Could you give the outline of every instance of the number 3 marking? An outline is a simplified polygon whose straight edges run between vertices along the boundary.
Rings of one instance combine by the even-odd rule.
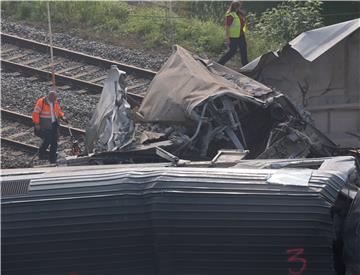
[[[287,254],[293,255],[288,258],[288,262],[291,263],[302,263],[301,268],[297,271],[295,271],[291,268],[288,269],[289,273],[292,275],[301,275],[306,270],[307,266],[307,260],[304,258],[298,257],[300,256],[304,253],[304,249],[302,248],[296,248],[292,249],[289,249],[287,250]]]

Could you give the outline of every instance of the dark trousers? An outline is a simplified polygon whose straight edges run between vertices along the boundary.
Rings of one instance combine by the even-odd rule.
[[[240,49],[241,61],[244,67],[247,63],[248,65],[247,49],[247,45],[245,37],[245,35],[242,35],[238,38],[230,38],[230,42],[229,49],[220,59],[218,63],[223,65],[236,54],[238,48]]]
[[[49,159],[51,163],[52,163],[56,162],[57,156],[57,149],[58,143],[57,145],[58,139],[58,123],[56,122],[52,124],[52,129],[42,129],[41,132],[43,141],[39,149],[39,157],[42,158],[44,157],[46,151],[50,144],[50,155]]]

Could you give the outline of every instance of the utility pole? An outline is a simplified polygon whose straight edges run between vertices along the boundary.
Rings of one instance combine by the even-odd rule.
[[[50,55],[52,76],[52,82],[54,92],[56,90],[55,73],[54,61],[53,50],[53,44],[52,35],[51,24],[50,7],[49,1],[47,1],[47,7],[48,21],[49,31],[50,49]]]
[[[168,11],[169,17],[169,24],[170,34],[169,38],[170,36],[170,41],[173,42],[173,37],[175,30],[175,29],[173,25],[172,16],[172,1],[170,1],[172,0],[168,1],[169,5],[169,13]]]

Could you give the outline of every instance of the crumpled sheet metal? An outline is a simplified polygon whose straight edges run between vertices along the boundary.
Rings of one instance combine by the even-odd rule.
[[[360,98],[359,94],[360,80],[360,68],[359,64],[360,56],[360,18],[304,32],[288,43],[281,49],[276,52],[271,52],[264,54],[241,68],[240,72],[289,96],[298,107],[305,108],[313,114],[313,124],[328,135],[335,143],[345,148],[359,148],[360,129],[353,118],[360,115]]]
[[[300,169],[290,169],[288,170],[276,172],[270,176],[267,180],[267,183],[272,184],[287,185],[292,184],[290,185],[304,186],[308,186],[312,173],[311,169],[298,170]]]
[[[330,156],[329,150],[323,148],[323,144],[330,148],[337,146],[319,132],[307,125],[306,117],[282,94],[260,83],[217,63],[202,59],[179,46],[174,46],[174,52],[153,80],[138,112],[144,122],[177,123],[187,126],[188,140],[171,154],[180,156],[189,152],[202,158],[212,158],[220,149],[237,149],[250,151],[249,158],[287,158],[306,157],[312,152],[316,152],[315,156]]]
[[[262,84],[221,65],[213,63],[194,55],[180,46],[175,45],[173,53],[154,78],[142,103],[139,109],[139,113],[145,122],[186,122],[192,115],[192,110],[211,97],[228,94],[246,101],[261,104],[265,96],[272,93],[271,89]],[[227,79],[236,79],[236,83]]]
[[[351,156],[340,156],[342,157],[332,158],[324,161],[324,163],[320,166],[319,170],[329,170],[336,171],[338,175],[338,176],[342,178],[342,180],[346,181],[348,176],[355,172],[356,168],[355,163],[355,158]]]
[[[326,97],[332,95],[332,99],[328,99],[328,104],[345,104],[351,102],[356,102],[356,96],[359,86],[359,67],[358,63],[359,55],[360,19],[353,20],[305,32],[301,34],[291,41],[280,50],[276,52],[270,52],[260,56],[240,69],[242,73],[260,82],[275,88],[291,97],[297,104],[305,107],[323,105]]]
[[[312,30],[302,33],[288,43],[290,47],[299,53],[302,57],[308,61],[312,62],[347,37],[360,28],[360,18],[328,26]],[[278,52],[270,52],[258,57],[251,62],[241,68],[241,72],[245,73],[254,71],[258,67],[264,67],[264,62],[271,62],[271,60],[278,58]]]
[[[126,99],[126,91],[125,80],[124,80],[126,73],[120,70],[116,66],[112,66],[105,81],[100,100],[86,130],[86,148],[88,153],[120,150],[130,144],[133,140],[135,127],[131,112],[130,106]]]

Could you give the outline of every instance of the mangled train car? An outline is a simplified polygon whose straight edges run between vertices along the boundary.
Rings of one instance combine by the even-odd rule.
[[[87,151],[91,156],[69,160],[66,164],[71,165],[87,163],[119,163],[161,161],[154,153],[155,148],[161,147],[176,156],[192,160],[210,160],[216,155],[220,149],[235,149],[247,152],[246,159],[317,157],[331,156],[337,149],[336,145],[311,124],[311,120],[305,111],[299,111],[285,95],[233,70],[199,57],[179,46],[174,46],[173,53],[154,78],[140,106],[131,112],[130,107],[126,100],[126,86],[123,75],[116,68],[112,68],[106,81],[100,101],[87,130]],[[134,156],[129,162],[129,153]]]
[[[255,274],[291,275],[295,274],[330,275],[344,275],[345,268],[359,274],[360,266],[360,240],[359,236],[360,220],[360,197],[358,177],[352,156],[322,159],[288,160],[238,160],[226,168],[218,168],[215,162],[212,168],[194,163],[192,167],[172,167],[168,164],[90,166],[84,167],[43,168],[21,170],[4,170],[1,176],[2,206],[2,272],[9,275],[16,274],[56,275],[65,274]]]
[[[179,46],[174,46],[174,52],[155,77],[139,109],[140,116],[147,122],[169,124],[177,124],[186,125],[186,133],[183,137],[183,142],[176,148],[175,154],[197,156],[204,158],[214,157],[219,149],[240,149],[249,151],[247,158],[287,158],[325,156],[330,156],[336,147],[333,143],[310,124],[305,112],[300,113],[286,96],[264,85],[228,68],[195,55]]]

